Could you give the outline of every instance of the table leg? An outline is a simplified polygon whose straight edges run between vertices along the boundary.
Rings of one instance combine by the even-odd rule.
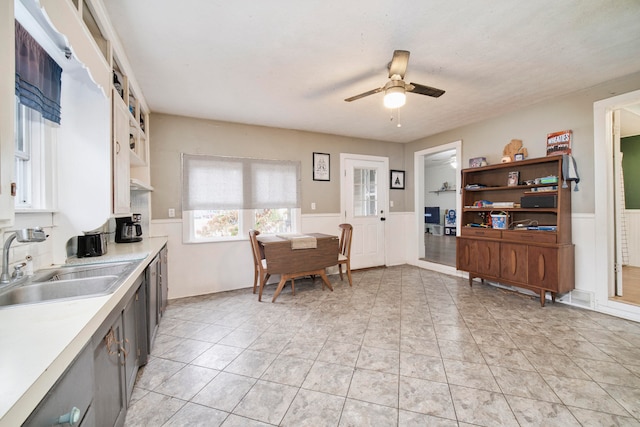
[[[285,283],[289,280],[289,276],[283,274],[274,294],[272,301],[272,303],[275,302],[280,293],[284,287]]]
[[[320,275],[323,281],[324,285],[326,285],[332,292],[333,290],[333,289],[326,275],[326,273],[324,269],[319,271],[319,275]]]

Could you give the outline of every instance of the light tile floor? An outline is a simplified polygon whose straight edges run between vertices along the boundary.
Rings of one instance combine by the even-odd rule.
[[[140,372],[126,420],[126,426],[384,426],[640,426],[640,324],[557,303],[541,308],[537,299],[478,283],[470,289],[466,280],[408,266],[353,272],[353,287],[331,275],[335,291],[321,290],[321,281],[297,280],[295,298],[287,287],[274,305],[269,301],[275,287],[266,287],[264,303],[248,289],[170,301],[148,364]]]

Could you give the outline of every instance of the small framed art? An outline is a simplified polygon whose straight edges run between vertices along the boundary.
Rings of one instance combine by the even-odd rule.
[[[391,170],[390,173],[390,189],[405,189],[405,171],[397,170]]]
[[[519,185],[519,171],[510,171],[508,174],[508,180],[507,185],[510,186],[515,186]]]
[[[313,152],[313,181],[330,181],[330,154],[326,153]]]

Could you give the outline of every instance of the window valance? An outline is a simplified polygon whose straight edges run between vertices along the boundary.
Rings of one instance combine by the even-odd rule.
[[[15,20],[15,70],[16,74],[15,83],[15,92],[21,104],[40,112],[44,118],[59,124],[61,120],[61,111],[60,102],[62,69],[19,23]]]

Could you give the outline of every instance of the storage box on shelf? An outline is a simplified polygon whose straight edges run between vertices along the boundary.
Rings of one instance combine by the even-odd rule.
[[[469,285],[477,277],[536,291],[540,296],[540,303],[544,306],[546,291],[550,292],[554,301],[557,293],[564,293],[574,289],[574,247],[571,241],[571,187],[562,188],[562,155],[462,170],[462,205],[460,237],[457,238],[457,269],[469,272]],[[506,215],[505,229],[494,228],[489,224],[492,213]],[[531,197],[543,197],[532,201]],[[523,198],[527,207],[522,207]]]

